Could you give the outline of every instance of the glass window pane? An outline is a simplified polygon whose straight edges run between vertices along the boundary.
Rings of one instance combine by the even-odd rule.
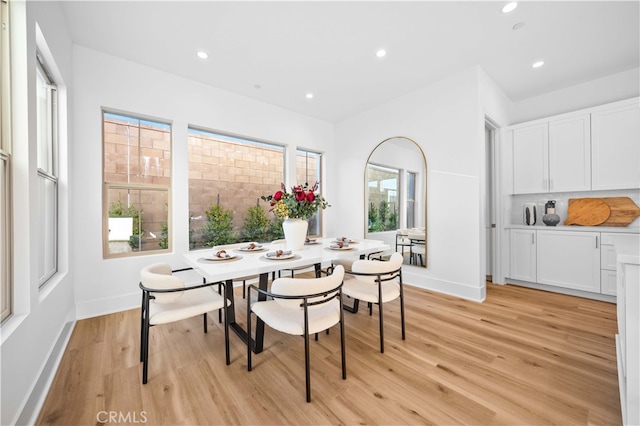
[[[241,241],[268,241],[282,237],[281,225],[269,210],[270,206],[260,197],[276,192],[284,180],[285,149],[281,146],[189,128],[188,139],[189,181],[189,209],[190,215],[189,234],[190,248],[198,248]]]
[[[9,240],[8,191],[8,170],[6,158],[0,156],[0,280],[2,280],[2,290],[0,294],[0,303],[2,316],[2,320],[9,315],[11,311],[11,293],[9,263],[10,256]]]
[[[297,150],[296,161],[296,180],[295,184],[300,184],[308,183],[311,187],[316,182],[320,183],[318,190],[322,194],[321,165],[321,159],[322,155],[319,153],[303,150]],[[321,227],[322,213],[319,212],[308,219],[308,236],[319,236],[322,232]]]
[[[398,213],[399,178],[400,174],[399,170],[385,167],[367,164],[368,188],[368,199],[369,203],[368,212],[368,232],[378,232],[390,230],[396,230],[398,227]]]
[[[52,114],[52,95],[48,80],[39,66],[36,71],[36,79],[37,85],[36,89],[37,99],[37,120],[38,122],[37,131],[38,160],[37,167],[52,174],[53,170],[53,137]]]
[[[38,269],[39,285],[43,284],[57,271],[57,182],[39,173],[38,178],[39,210],[39,217],[41,218],[40,227],[38,235],[39,253]]]
[[[170,185],[171,179],[171,126],[167,124],[108,113],[104,113],[103,129],[104,133],[104,176],[105,182],[114,183],[143,183],[163,185]]]
[[[169,247],[169,238],[168,207],[169,193],[168,189],[143,189],[109,188],[107,193],[108,203],[108,254],[116,254],[138,252],[165,249]]]
[[[412,172],[407,172],[407,200],[406,207],[407,223],[406,227],[411,228],[415,227],[415,208],[416,186],[416,173]]]

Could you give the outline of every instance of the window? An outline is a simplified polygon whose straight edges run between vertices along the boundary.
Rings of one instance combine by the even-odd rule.
[[[400,185],[400,171],[396,169],[375,165],[368,162],[367,167],[368,197],[368,232],[378,232],[398,229],[398,219],[399,215],[398,208],[398,197]]]
[[[36,88],[37,103],[36,107],[37,125],[37,164],[38,186],[38,233],[40,246],[38,252],[38,270],[39,286],[43,285],[57,272],[58,240],[57,236],[58,202],[57,153],[57,117],[57,92],[56,87],[45,66],[39,51],[37,55]]]
[[[0,295],[1,321],[11,316],[13,306],[11,262],[12,245],[11,238],[11,182],[10,178],[11,172],[11,163],[10,94],[10,82],[9,73],[10,69],[8,3],[4,0],[0,1],[0,13],[2,28],[0,28],[0,75],[1,83],[0,116],[0,274],[1,290]]]
[[[243,241],[269,241],[283,237],[281,222],[269,211],[270,207],[260,196],[272,194],[279,189],[284,179],[285,150],[283,146],[190,128],[188,132],[189,190],[190,233],[189,238],[191,249],[206,247]]]
[[[171,249],[171,232],[169,220],[171,177],[171,124],[103,111],[103,175],[104,179],[103,204],[103,247],[104,257],[116,257],[136,255]]]
[[[412,228],[416,226],[415,222],[416,192],[416,185],[417,173],[413,172],[407,172],[407,191],[406,214],[406,228]]]
[[[307,183],[312,186],[315,182],[320,182],[319,190],[322,194],[321,164],[322,154],[306,150],[298,149],[296,155],[296,179],[295,184],[302,184]],[[317,214],[308,219],[308,232],[309,236],[318,236],[322,234],[322,214],[320,210]]]

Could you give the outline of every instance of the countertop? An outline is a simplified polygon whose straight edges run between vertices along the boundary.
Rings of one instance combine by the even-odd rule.
[[[509,225],[505,225],[505,229],[522,229],[539,230],[562,231],[596,232],[613,233],[640,234],[640,226],[633,224],[632,226],[624,227],[591,226],[567,225],[547,226],[543,224],[530,226],[521,224]]]

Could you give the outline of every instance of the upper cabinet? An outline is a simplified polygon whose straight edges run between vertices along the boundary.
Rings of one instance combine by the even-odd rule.
[[[625,189],[630,188],[640,188],[640,105],[637,99],[631,102],[620,104],[612,108],[605,108],[591,113],[591,128],[592,132],[591,145],[593,158],[592,185],[593,190]]]
[[[514,193],[519,194],[576,191],[585,191],[591,188],[590,114],[581,114],[575,116],[539,121],[534,124],[514,127],[512,135],[513,139],[513,165]]]
[[[640,105],[637,98],[631,100],[619,102],[596,108],[513,126],[511,132],[513,147],[513,194],[520,194],[640,188]]]

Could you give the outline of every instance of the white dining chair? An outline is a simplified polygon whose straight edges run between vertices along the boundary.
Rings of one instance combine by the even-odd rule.
[[[337,266],[331,275],[319,278],[278,278],[272,284],[270,291],[262,290],[252,285],[248,286],[247,305],[247,333],[251,337],[251,314],[254,314],[270,327],[284,333],[304,337],[306,396],[307,403],[311,401],[309,340],[309,335],[318,333],[339,324],[340,332],[342,368],[342,378],[346,380],[346,365],[345,342],[342,299],[342,290],[344,274],[343,266]],[[252,371],[252,352],[251,343],[247,342],[247,351],[248,371]],[[251,303],[251,295],[252,291],[272,299],[260,301]]]
[[[142,291],[140,360],[143,364],[142,383],[146,385],[148,376],[149,338],[150,327],[158,325],[170,323],[203,314],[204,333],[207,333],[207,312],[219,310],[224,310],[224,325],[226,364],[230,364],[227,306],[230,302],[224,297],[224,282],[210,283],[205,282],[193,285],[188,285],[178,276],[173,274],[193,269],[191,267],[172,271],[170,265],[162,263],[156,263],[143,268],[140,273],[140,287]],[[219,290],[215,291],[212,286],[218,286]]]
[[[345,273],[351,275],[356,279],[346,279],[343,288],[343,294],[355,300],[353,307],[344,307],[355,314],[358,310],[359,300],[369,303],[369,314],[372,315],[372,305],[378,305],[379,316],[380,352],[384,354],[384,334],[383,305],[400,298],[402,340],[405,340],[405,319],[402,274],[403,255],[395,251],[390,257],[388,261],[380,260],[358,260],[354,261],[350,270]]]

